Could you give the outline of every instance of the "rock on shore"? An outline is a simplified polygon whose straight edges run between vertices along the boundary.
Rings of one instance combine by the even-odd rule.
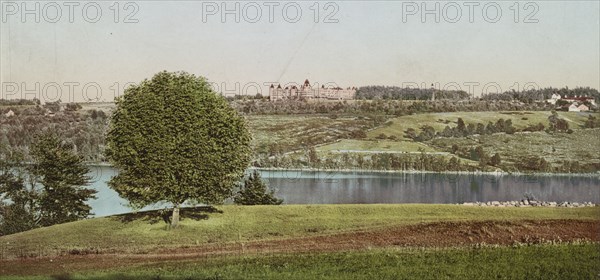
[[[565,207],[569,208],[584,207],[593,207],[598,205],[591,202],[554,202],[541,201],[524,199],[519,201],[499,201],[477,202],[465,202],[461,205],[468,206],[477,206],[500,207]]]

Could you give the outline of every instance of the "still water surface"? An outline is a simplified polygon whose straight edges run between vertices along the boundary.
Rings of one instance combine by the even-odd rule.
[[[458,203],[476,201],[503,201],[523,199],[525,194],[531,194],[537,199],[547,201],[593,202],[600,203],[600,176],[576,176],[516,175],[498,175],[411,173],[353,172],[329,171],[287,171],[261,170],[261,174],[271,187],[276,189],[276,195],[284,200],[286,204],[315,204],[390,203]],[[116,170],[110,167],[91,167],[93,180],[92,188],[98,190],[97,199],[89,202],[96,216],[102,216],[130,212],[125,200],[107,186],[107,181],[116,174]]]

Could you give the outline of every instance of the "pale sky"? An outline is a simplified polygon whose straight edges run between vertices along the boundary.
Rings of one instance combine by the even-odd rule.
[[[340,86],[395,85],[400,86],[439,83],[436,87],[456,88],[480,94],[486,84],[489,92],[497,90],[489,85],[499,85],[502,91],[533,85],[541,87],[588,86],[600,89],[600,1],[546,1],[504,2],[422,2],[378,1],[319,2],[165,1],[121,2],[78,2],[2,1],[0,71],[3,98],[40,98],[44,100],[81,101],[89,98],[110,101],[120,93],[127,82],[138,82],[162,70],[175,71],[182,70],[206,77],[216,85],[217,90],[232,93],[255,93],[257,84],[264,95],[268,92],[266,85],[272,82],[299,83],[306,79],[319,84],[335,84]],[[222,21],[223,8],[233,11]],[[423,14],[423,9],[434,10],[431,14]],[[437,12],[439,22],[434,21]]]

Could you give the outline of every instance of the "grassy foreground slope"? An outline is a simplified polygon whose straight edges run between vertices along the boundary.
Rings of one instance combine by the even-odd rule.
[[[600,269],[600,248],[593,244],[537,245],[521,247],[501,247],[429,249],[379,249],[356,252],[343,252],[312,254],[282,254],[267,256],[222,257],[202,259],[151,262],[130,266],[114,263],[112,267],[106,268],[84,269],[77,267],[78,260],[72,260],[63,264],[39,263],[27,263],[22,266],[35,276],[17,276],[13,275],[0,278],[9,279],[203,279],[442,279],[595,279]],[[99,262],[103,260],[92,260]]]
[[[295,238],[325,235],[360,230],[366,230],[431,222],[500,220],[507,221],[561,219],[598,220],[600,216],[600,207],[574,208],[509,208],[475,207],[455,205],[432,205],[405,204],[401,205],[296,205],[274,206],[218,206],[221,212],[182,212],[183,219],[180,228],[168,231],[163,220],[140,213],[136,215],[128,215],[98,218],[63,224],[0,237],[0,246],[7,258],[16,253],[24,255],[33,254],[43,251],[45,256],[73,250],[85,250],[122,253],[133,252],[147,252],[162,248],[178,248],[186,246]]]
[[[600,228],[600,208],[501,208],[454,205],[294,205],[272,206],[219,206],[218,210],[205,208],[200,212],[187,208],[181,213],[184,218],[176,230],[168,230],[156,211],[91,219],[0,237],[0,279],[367,279],[490,279],[592,279],[599,272],[600,256],[597,233]]]

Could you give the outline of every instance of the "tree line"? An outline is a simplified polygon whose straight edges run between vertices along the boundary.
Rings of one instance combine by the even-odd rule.
[[[104,111],[96,110],[81,111],[76,107],[71,107],[60,111],[60,104],[58,108],[51,110],[39,105],[23,107],[14,107],[10,106],[0,110],[3,114],[0,115],[0,144],[22,151],[27,158],[29,155],[29,151],[35,140],[35,136],[45,131],[54,131],[63,139],[71,143],[76,151],[81,154],[86,162],[101,162],[105,161],[103,153],[105,146],[105,135],[108,123],[108,116]],[[4,115],[9,111],[13,111],[14,116],[8,116]]]
[[[307,114],[340,115],[374,115],[401,116],[422,113],[457,112],[498,111],[534,111],[549,110],[554,109],[552,105],[544,103],[526,103],[515,101],[511,101],[499,100],[491,102],[487,100],[480,100],[476,99],[455,101],[449,100],[423,101],[389,100],[366,100],[344,101],[305,101],[295,100],[275,101],[248,99],[234,100],[230,103],[238,112],[249,115],[284,115]]]
[[[482,146],[459,146],[454,144],[448,154],[433,154],[422,151],[414,153],[401,152],[397,153],[360,153],[356,152],[340,153],[319,153],[312,147],[307,149],[302,153],[272,155],[272,156],[261,155],[253,162],[254,166],[260,168],[310,169],[333,170],[366,170],[409,171],[446,172],[473,172],[484,171],[489,172],[499,170],[507,172],[536,172],[559,173],[593,173],[600,169],[600,163],[581,163],[577,161],[564,160],[552,164],[542,157],[538,156],[524,156],[513,162],[506,162],[499,153],[487,153]]]
[[[473,95],[461,90],[442,90],[431,88],[427,89],[415,88],[404,88],[396,86],[365,86],[358,89],[356,95],[356,99],[361,100],[375,100],[379,99],[388,100],[463,100],[471,98]],[[520,91],[512,90],[499,93],[494,93],[484,94],[477,99],[488,101],[518,101],[526,103],[543,102],[548,99],[554,94],[558,94],[562,97],[583,96],[593,97],[598,102],[600,102],[600,92],[596,89],[588,87],[578,87],[571,89],[567,87],[559,88],[548,87],[539,89],[533,88]]]
[[[355,99],[361,99],[372,100],[376,99],[391,100],[430,100],[434,99],[443,100],[462,100],[467,99],[471,96],[467,92],[460,90],[440,90],[431,88],[427,89],[402,87],[394,86],[362,86],[356,92]]]
[[[470,136],[475,134],[482,135],[498,133],[503,132],[509,134],[514,134],[517,130],[512,124],[511,120],[498,119],[495,123],[490,121],[485,125],[481,123],[474,124],[470,122],[467,126],[462,118],[458,118],[457,122],[457,126],[454,127],[446,126],[443,131],[436,131],[431,125],[425,125],[420,128],[421,132],[419,134],[414,128],[410,128],[405,131],[405,136],[416,141],[421,142],[428,141],[436,137],[453,137],[457,138]]]
[[[434,172],[457,171],[476,171],[481,170],[476,166],[470,165],[457,157],[437,154],[431,154],[423,152],[415,153],[374,153],[370,154],[360,153],[328,153],[324,155],[319,155],[313,148],[309,148],[301,155],[278,155],[267,157],[262,157],[254,162],[255,167],[268,168],[305,168],[335,170],[345,169],[354,170],[377,170],[410,171],[429,171]]]
[[[526,103],[541,102],[551,98],[553,94],[558,94],[562,97],[585,96],[594,98],[596,102],[600,102],[600,92],[596,89],[588,87],[577,87],[573,89],[569,89],[568,87],[562,88],[558,88],[546,87],[548,88],[535,89],[531,89],[523,91],[516,91],[512,90],[501,93],[496,93],[486,94],[481,97],[482,100],[491,101],[499,100],[508,101],[517,100]]]

